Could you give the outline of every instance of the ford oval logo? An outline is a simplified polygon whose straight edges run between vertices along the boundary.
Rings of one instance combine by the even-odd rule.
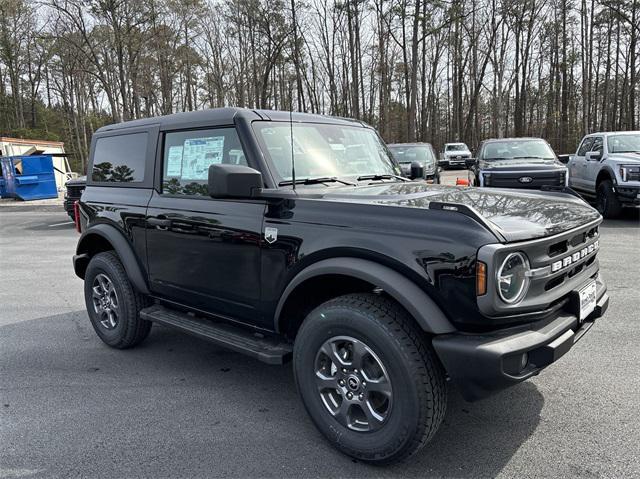
[[[531,183],[533,180],[533,178],[528,176],[522,176],[524,177],[520,177],[518,181],[521,183]]]

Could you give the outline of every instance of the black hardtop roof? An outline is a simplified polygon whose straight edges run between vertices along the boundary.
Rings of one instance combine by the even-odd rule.
[[[233,124],[236,117],[241,117],[251,121],[256,120],[291,121],[299,123],[319,123],[340,124],[361,127],[370,127],[359,120],[314,114],[273,110],[262,110],[232,107],[226,107],[178,113],[123,122],[104,126],[95,132],[100,133],[122,129],[155,125],[159,126],[162,130],[185,128],[197,125],[201,126],[209,123],[218,125],[224,123]]]

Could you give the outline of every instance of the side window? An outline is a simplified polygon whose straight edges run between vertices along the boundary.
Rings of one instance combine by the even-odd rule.
[[[583,156],[587,154],[587,151],[591,151],[591,145],[593,142],[593,138],[589,137],[590,138],[585,138],[582,142],[582,146],[581,144],[579,149],[578,147],[578,152],[575,156]]]
[[[585,156],[588,151],[592,151],[590,149],[592,142],[593,144],[593,140],[592,136],[584,139],[581,145],[578,150],[577,155],[582,157]]]
[[[97,139],[94,152],[91,179],[96,182],[143,182],[145,175],[145,166],[148,138],[148,133],[143,133],[126,134],[101,138]]]
[[[595,137],[590,150],[587,151],[593,151],[602,152],[603,150],[603,138],[601,137]]]
[[[221,164],[248,165],[235,128],[218,128],[220,129],[196,130],[166,133],[164,141],[162,187],[162,192],[167,194],[208,196],[208,169],[211,164]]]

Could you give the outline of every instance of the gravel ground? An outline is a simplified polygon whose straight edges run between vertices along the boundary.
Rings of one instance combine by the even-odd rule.
[[[13,477],[353,477],[640,477],[640,377],[637,366],[640,362],[640,296],[638,292],[640,245],[640,212],[630,210],[622,220],[604,222],[599,260],[612,297],[610,309],[570,353],[540,376],[483,401],[467,404],[451,387],[446,420],[432,442],[409,461],[392,467],[376,468],[345,458],[326,443],[309,420],[295,392],[291,367],[272,367],[155,325],[147,341],[134,350],[118,351],[104,346],[93,332],[84,310],[81,281],[74,276],[70,262],[78,235],[60,207],[24,206],[20,208],[0,208],[0,478]]]

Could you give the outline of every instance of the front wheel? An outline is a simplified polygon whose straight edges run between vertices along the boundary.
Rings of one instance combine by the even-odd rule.
[[[614,218],[620,215],[622,207],[613,189],[613,183],[609,180],[604,180],[598,185],[597,192],[597,209],[604,218]]]
[[[443,419],[446,406],[445,374],[430,345],[409,315],[392,300],[375,294],[350,294],[328,301],[311,312],[305,320],[297,336],[294,348],[294,371],[297,385],[305,407],[318,428],[335,447],[349,455],[366,462],[384,464],[400,461],[412,454],[425,444],[435,433]]]

